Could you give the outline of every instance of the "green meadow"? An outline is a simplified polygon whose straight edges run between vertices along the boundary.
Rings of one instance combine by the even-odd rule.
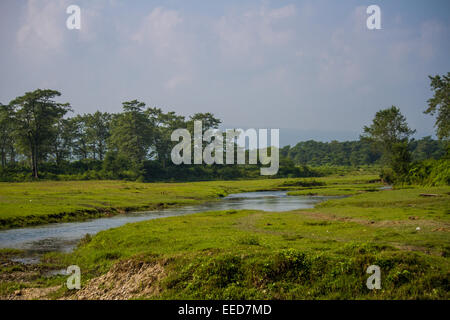
[[[56,222],[67,221],[77,221],[95,217],[124,213],[128,211],[144,210],[171,206],[192,204],[208,200],[213,200],[232,192],[237,192],[275,189],[282,183],[281,179],[265,180],[197,182],[189,183],[146,183],[119,181],[51,181],[16,183],[0,183],[0,228],[4,229]]]
[[[328,177],[312,179],[276,179],[225,181],[214,181],[179,183],[145,183],[121,181],[49,181],[14,183],[0,183],[0,229],[4,229],[56,222],[78,221],[95,217],[124,213],[124,212],[151,209],[179,205],[184,205],[213,200],[231,193],[267,190],[298,189],[311,184],[321,184],[338,182],[363,181],[368,181],[378,178],[374,175],[361,174],[352,178],[339,177],[333,178]]]
[[[86,205],[99,204],[107,199],[116,200],[104,207],[151,206],[156,204],[177,205],[201,201],[234,192],[282,189],[290,190],[296,194],[319,194],[348,195],[348,197],[322,202],[313,209],[278,212],[239,210],[209,212],[145,221],[103,231],[92,237],[87,235],[72,254],[47,253],[35,269],[12,263],[6,264],[1,268],[0,296],[8,298],[32,292],[41,292],[30,298],[71,299],[361,299],[448,299],[450,266],[449,262],[450,240],[449,235],[450,187],[397,187],[392,190],[381,190],[375,175],[348,175],[309,179],[290,179],[162,184],[147,184],[106,181],[98,182],[30,183],[9,191],[11,203],[12,195],[25,199],[23,192],[28,189],[28,196],[40,194],[49,198],[37,202],[43,213],[52,198],[56,206],[57,192],[68,194],[70,198],[58,204],[60,210],[84,210]],[[64,286],[67,276],[44,276],[46,270],[66,267],[73,264],[80,266],[82,274],[82,289],[78,291],[69,290]],[[371,265],[378,265],[381,270],[381,290],[369,290],[366,285],[367,269]],[[0,254],[4,259],[21,253],[13,250],[2,250]],[[14,277],[14,272],[36,274],[27,278]],[[82,191],[88,184],[90,197],[84,197]]]

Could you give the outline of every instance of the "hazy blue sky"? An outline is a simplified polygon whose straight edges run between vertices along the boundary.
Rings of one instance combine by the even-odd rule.
[[[63,92],[61,100],[70,102],[77,113],[100,111],[119,112],[123,101],[135,99],[186,115],[196,112],[211,112],[222,119],[225,127],[281,128],[281,145],[311,138],[322,140],[356,139],[364,125],[369,123],[377,110],[395,105],[400,108],[419,137],[433,133],[433,118],[422,113],[431,94],[427,76],[450,72],[450,1],[333,1],[225,1],[171,0],[165,1],[77,0],[0,0],[0,102],[6,103],[17,96],[37,88],[52,88]],[[380,5],[382,15],[382,30],[368,30],[366,26],[366,7],[371,4]],[[64,24],[68,16],[65,11],[70,3],[81,6],[81,30],[68,30]]]

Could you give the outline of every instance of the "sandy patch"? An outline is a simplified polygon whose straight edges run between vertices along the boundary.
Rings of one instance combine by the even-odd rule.
[[[68,299],[93,300],[123,300],[142,297],[147,297],[155,295],[159,293],[160,289],[157,282],[166,276],[165,270],[162,263],[156,263],[142,262],[134,260],[126,260],[116,264],[105,274],[90,281],[72,296],[65,297]]]

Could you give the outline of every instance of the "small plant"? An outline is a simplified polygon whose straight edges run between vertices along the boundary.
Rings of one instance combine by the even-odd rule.
[[[80,247],[86,245],[92,241],[92,237],[88,232],[80,241],[78,245]]]
[[[260,242],[258,237],[254,236],[245,236],[247,237],[240,238],[238,241],[239,244],[246,245],[253,245],[257,246],[260,245]]]

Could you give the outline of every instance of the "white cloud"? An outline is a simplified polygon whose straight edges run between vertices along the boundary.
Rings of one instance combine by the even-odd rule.
[[[448,30],[442,23],[432,20],[422,22],[418,28],[411,34],[404,32],[399,36],[399,40],[394,43],[392,43],[389,49],[389,53],[392,59],[397,62],[405,62],[409,59],[413,58],[420,59],[424,62],[428,62],[435,58],[436,54],[441,51],[439,49],[440,44],[443,44],[448,36]]]
[[[157,81],[156,86],[163,90],[170,91],[174,90],[192,83],[195,76],[198,58],[196,54],[199,46],[198,34],[187,29],[184,18],[178,11],[167,9],[163,7],[156,7],[143,18],[137,29],[129,31],[122,35],[126,39],[121,49],[121,55],[128,60],[142,61],[140,67],[140,71],[151,75],[152,81]]]
[[[25,50],[32,48],[34,55],[37,50],[46,52],[49,51],[59,50],[62,48],[64,41],[63,33],[65,26],[65,8],[66,10],[65,1],[59,0],[28,0],[26,6],[26,10],[24,18],[24,23],[17,32],[17,36],[16,38],[18,47]]]
[[[183,49],[183,44],[180,27],[183,21],[178,12],[176,11],[164,9],[163,7],[157,7],[150,12],[150,14],[145,17],[139,29],[132,35],[132,39],[141,45],[148,45],[158,57],[166,57],[169,55],[176,59],[180,58],[181,54],[179,54]]]
[[[291,4],[277,9],[267,10],[267,9],[263,7],[261,11],[261,15],[264,17],[265,16],[269,18],[270,19],[283,19],[289,17],[294,16],[296,12],[295,6]]]
[[[289,5],[275,9],[270,9],[264,5],[259,8],[248,11],[242,14],[232,14],[222,16],[216,24],[214,29],[219,39],[219,46],[222,53],[223,57],[235,59],[247,59],[251,58],[252,63],[263,60],[261,56],[257,57],[264,51],[264,47],[273,47],[286,45],[293,38],[294,32],[288,27],[280,24],[297,13],[294,5]]]
[[[406,109],[425,103],[421,89],[428,94],[428,75],[446,68],[449,27],[445,20],[429,20],[429,15],[412,24],[406,12],[382,14],[382,30],[370,31],[366,28],[366,6],[308,1],[293,4],[262,0],[256,4],[214,4],[214,11],[196,10],[186,4],[156,7],[144,2],[105,0],[25,0],[20,3],[8,2],[21,19],[10,21],[11,11],[3,10],[5,28],[0,32],[5,46],[21,50],[3,51],[2,71],[9,76],[0,84],[0,93],[7,97],[13,92],[19,94],[22,88],[53,87],[61,90],[79,111],[87,112],[99,107],[118,112],[122,100],[136,97],[150,103],[165,104],[187,115],[204,109],[210,111],[229,123],[233,121],[254,121],[254,125],[354,129],[374,111],[385,105],[396,104]],[[79,4],[82,11],[82,30],[69,32],[65,27],[66,7],[71,3]],[[422,113],[418,113],[417,118],[423,119]],[[237,120],[236,113],[243,114]]]
[[[172,90],[176,88],[181,85],[186,84],[190,82],[190,80],[189,76],[183,74],[179,74],[172,77],[167,81],[165,83],[165,88],[169,90]]]
[[[440,38],[445,39],[444,31],[445,33],[445,27],[440,23],[436,21],[430,20],[432,21],[426,21],[421,24],[420,31],[420,37],[418,45],[419,51],[421,57],[428,60],[433,58],[437,52],[437,48],[435,44],[440,42],[439,40]]]

